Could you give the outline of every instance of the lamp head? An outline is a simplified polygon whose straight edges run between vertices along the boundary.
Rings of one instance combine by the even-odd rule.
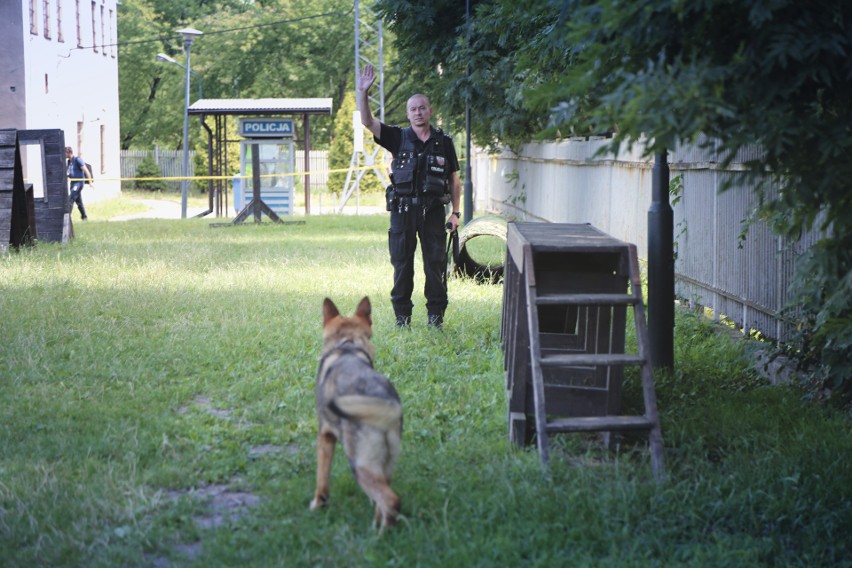
[[[203,32],[192,28],[186,28],[175,31],[182,36],[186,45],[191,45],[197,36],[203,35]]]
[[[178,62],[171,57],[163,53],[158,53],[156,57],[157,60],[160,61],[166,62],[173,63],[177,64]]]

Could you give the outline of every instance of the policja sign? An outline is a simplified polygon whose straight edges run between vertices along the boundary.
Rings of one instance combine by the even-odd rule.
[[[246,138],[273,138],[292,137],[294,132],[292,119],[241,118],[239,120],[239,134]]]

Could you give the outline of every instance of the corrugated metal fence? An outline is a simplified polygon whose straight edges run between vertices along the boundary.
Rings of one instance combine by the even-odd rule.
[[[329,164],[328,163],[328,152],[324,150],[311,150],[309,159],[310,163],[310,180],[311,188],[323,190],[327,188]],[[296,150],[295,155],[295,171],[300,172],[304,171],[304,150]]]
[[[757,194],[740,173],[743,161],[754,156],[758,148],[745,149],[728,170],[721,170],[714,152],[694,146],[675,149],[669,156],[672,180],[680,176],[683,191],[672,197],[676,246],[676,294],[693,305],[711,308],[715,317],[725,317],[748,331],[755,330],[782,341],[790,338],[792,327],[779,316],[788,296],[795,261],[817,238],[811,233],[792,243],[777,236],[760,220],[746,226],[757,205]],[[620,239],[637,244],[640,255],[647,254],[647,213],[651,203],[652,161],[641,158],[642,148],[621,151],[618,156],[595,154],[608,141],[581,139],[525,145],[518,154],[508,152],[498,155],[476,154],[472,163],[476,210],[488,210],[521,220],[591,224]],[[720,192],[725,181],[734,182],[730,189]]]
[[[152,150],[121,150],[120,159],[120,170],[122,179],[135,178],[139,164],[147,158],[153,158],[160,168],[162,177],[183,177],[183,150],[164,150],[156,148]],[[163,181],[164,189],[171,189],[175,190],[180,188],[180,181]],[[194,176],[194,151],[189,151],[189,176]],[[122,187],[132,187],[132,181],[123,182]]]

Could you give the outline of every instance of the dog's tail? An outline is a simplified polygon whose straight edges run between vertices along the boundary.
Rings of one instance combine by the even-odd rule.
[[[379,398],[362,395],[344,395],[332,399],[329,403],[329,408],[336,414],[344,418],[357,421],[383,430],[387,430],[397,427],[402,417],[402,407],[399,401],[391,399]]]

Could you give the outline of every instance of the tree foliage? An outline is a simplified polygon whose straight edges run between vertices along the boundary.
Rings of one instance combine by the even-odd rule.
[[[404,70],[430,86],[432,96],[457,115],[467,100],[472,108],[475,138],[482,144],[516,144],[534,137],[612,132],[612,148],[648,139],[647,154],[685,142],[709,140],[718,148],[723,166],[732,161],[742,147],[758,144],[762,155],[746,164],[764,201],[762,211],[780,232],[792,237],[814,228],[827,235],[799,264],[796,303],[802,336],[798,349],[823,364],[820,378],[835,387],[852,390],[852,227],[852,65],[852,4],[843,0],[764,0],[745,4],[731,0],[648,0],[641,2],[606,0],[486,0],[470,3],[474,12],[470,25],[465,24],[464,5],[446,0],[422,5],[404,0],[380,0],[382,15],[396,34]],[[782,186],[781,192],[768,192],[771,183]]]
[[[335,0],[187,0],[179,3],[168,0],[124,0],[119,10],[119,66],[122,148],[149,147],[155,144],[178,149],[182,143],[182,128],[185,93],[185,71],[177,65],[157,61],[156,55],[162,52],[184,65],[183,43],[175,30],[189,25],[205,33],[191,47],[191,103],[198,98],[197,81],[202,82],[204,98],[279,98],[332,97],[334,109],[339,107],[353,72],[354,23],[351,6]],[[311,119],[312,137],[315,147],[328,143],[332,121],[328,116]],[[190,123],[193,146],[203,147],[207,137],[196,119]]]
[[[341,170],[349,167],[354,148],[353,135],[353,113],[356,109],[354,91],[349,90],[346,95],[335,119],[333,136],[329,151],[329,165],[331,169]],[[360,192],[375,192],[384,191],[381,181],[372,170],[366,170],[359,184]],[[328,187],[331,192],[339,196],[344,189],[347,176],[346,172],[340,171],[329,174]],[[364,149],[367,154],[372,154],[375,144],[372,136],[367,129],[363,129]],[[359,153],[355,167],[365,167],[366,163],[364,153]],[[354,170],[352,174],[354,179],[358,172]]]

